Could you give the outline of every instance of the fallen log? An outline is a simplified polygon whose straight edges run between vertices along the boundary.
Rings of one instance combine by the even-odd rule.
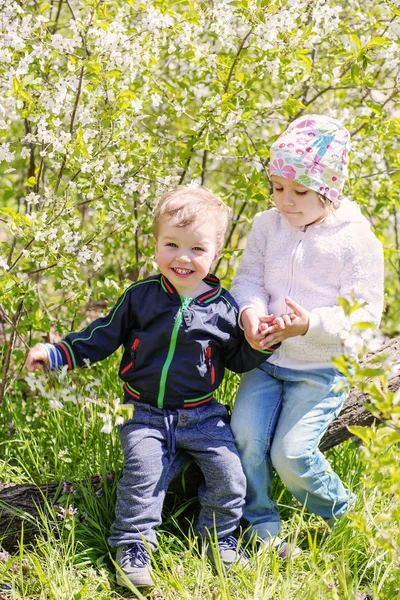
[[[339,416],[330,425],[326,433],[322,438],[319,448],[324,452],[350,438],[352,435],[347,427],[353,425],[362,426],[369,426],[377,419],[367,410],[366,405],[368,402],[368,395],[361,391],[356,389],[352,389],[345,403]],[[397,391],[400,387],[400,336],[390,340],[376,353],[370,353],[361,364],[362,367],[375,366],[379,365],[372,365],[371,361],[375,359],[378,355],[388,355],[392,357],[394,364],[393,374],[389,380],[389,389],[393,392]]]
[[[35,536],[35,523],[39,518],[47,503],[53,504],[61,493],[62,487],[62,482],[43,485],[27,484],[18,485],[10,483],[0,483],[0,545],[7,549],[12,549],[16,547],[20,534],[22,522],[24,524],[24,538],[27,542]],[[352,436],[348,429],[349,425],[367,426],[373,423],[375,419],[365,406],[368,401],[367,395],[360,391],[352,389],[341,413],[330,426],[321,441],[320,446],[321,450],[325,451],[341,443]],[[183,502],[196,496],[198,487],[201,480],[201,473],[195,465],[191,465],[184,474],[173,481],[169,491],[170,498],[179,498],[179,502]],[[400,336],[388,342],[379,352],[387,354],[393,357],[395,364],[400,364]],[[400,389],[400,372],[392,377],[389,382],[389,388],[393,391]],[[93,477],[90,483],[96,490],[101,482],[100,477]],[[368,366],[375,355],[371,353],[362,366]]]

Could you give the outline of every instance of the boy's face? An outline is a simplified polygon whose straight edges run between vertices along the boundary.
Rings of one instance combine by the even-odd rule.
[[[271,180],[273,184],[273,192],[274,202],[278,210],[287,220],[291,225],[301,227],[317,222],[326,216],[327,210],[319,198],[316,192],[298,183],[281,176],[272,175]]]
[[[194,223],[188,226],[180,227],[171,224],[167,221],[161,222],[155,244],[155,255],[158,266],[161,272],[174,286],[179,294],[188,297],[196,297],[207,288],[202,280],[208,273],[217,256],[216,242],[217,236],[216,224],[211,220],[207,223]]]

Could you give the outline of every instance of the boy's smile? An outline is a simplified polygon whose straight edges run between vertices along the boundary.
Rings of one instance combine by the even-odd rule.
[[[188,297],[195,297],[210,288],[203,281],[217,257],[216,243],[217,233],[216,225],[212,222],[195,223],[187,226],[176,226],[167,221],[161,223],[155,245],[155,257],[161,273],[170,280],[179,294]]]
[[[177,268],[173,268],[173,270],[178,276],[182,276],[184,277],[190,275],[193,271],[190,269],[185,269],[179,268],[175,267]]]

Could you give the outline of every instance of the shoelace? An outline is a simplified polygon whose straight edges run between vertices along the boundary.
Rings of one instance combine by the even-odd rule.
[[[126,547],[125,550],[125,554],[129,559],[131,563],[131,566],[140,567],[145,567],[149,564],[150,556],[145,546],[141,543],[137,543]]]
[[[224,538],[218,539],[218,545],[221,550],[232,550],[237,551],[238,555],[245,557],[243,558],[248,558],[246,551],[240,546],[239,546],[238,542],[234,536],[231,535]]]

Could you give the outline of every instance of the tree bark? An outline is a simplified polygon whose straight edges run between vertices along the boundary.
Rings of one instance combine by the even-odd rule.
[[[55,503],[62,489],[62,482],[43,485],[27,484],[19,485],[0,482],[0,539],[4,548],[12,549],[16,547],[20,536],[22,522],[24,526],[24,540],[28,541],[35,537],[35,520],[40,524],[40,511],[44,510],[47,501],[50,505]],[[352,436],[348,429],[348,425],[369,425],[373,423],[374,418],[364,405],[369,401],[367,395],[358,390],[351,390],[348,398],[339,417],[332,422],[321,441],[320,448],[323,452],[337,445]],[[178,497],[180,501],[192,498],[196,495],[201,478],[201,472],[194,464],[186,470],[185,475],[176,479],[172,482],[168,496],[173,499]],[[388,342],[379,353],[386,353],[394,358],[395,365],[400,365],[400,336]],[[389,386],[392,391],[400,389],[400,372],[393,376],[389,382]],[[92,477],[91,484],[96,490],[100,483],[99,477]],[[371,353],[362,366],[368,366],[375,355]]]

